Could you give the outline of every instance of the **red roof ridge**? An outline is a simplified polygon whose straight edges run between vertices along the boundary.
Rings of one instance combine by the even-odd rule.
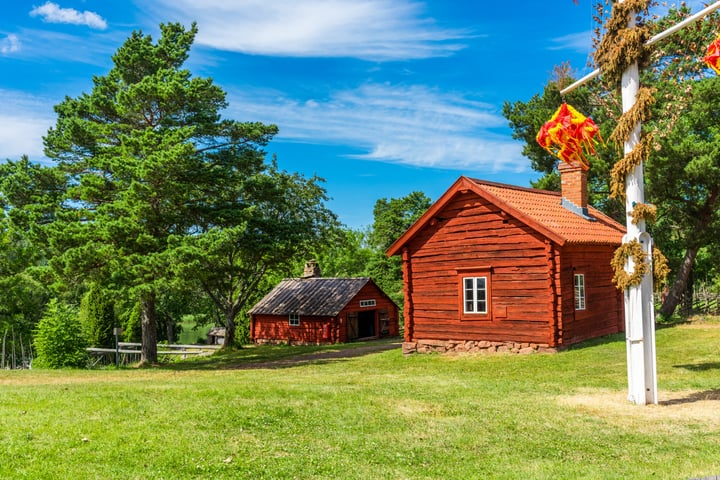
[[[561,197],[561,192],[552,191],[548,190],[540,189],[532,187],[526,187],[503,183],[484,180],[470,177],[465,177],[479,185],[485,185],[492,186],[514,190],[523,191],[530,193],[539,194],[546,194]]]

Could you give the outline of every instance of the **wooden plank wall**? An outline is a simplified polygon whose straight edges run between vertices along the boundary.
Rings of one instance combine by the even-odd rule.
[[[561,282],[563,290],[574,293],[565,296],[562,306],[564,327],[563,336],[563,343],[570,345],[590,338],[607,335],[624,331],[624,314],[623,295],[612,282],[613,272],[610,261],[617,246],[600,245],[594,246],[585,245],[581,246],[567,246],[563,249]],[[574,287],[574,276],[576,274],[585,274],[586,310],[575,310]]]
[[[412,307],[411,325],[406,327],[406,341],[421,339],[510,341],[553,344],[551,332],[553,295],[549,287],[550,266],[544,238],[530,228],[507,216],[496,207],[470,192],[455,197],[424,230],[420,231],[409,244],[405,269],[412,274],[405,278],[406,304]],[[491,314],[474,320],[463,320],[457,268],[491,267]]]
[[[258,314],[254,315],[253,330],[250,337],[255,341],[267,340],[300,344],[327,343],[333,343],[333,332],[338,330],[332,326],[337,322],[333,322],[331,317],[318,317],[300,316],[300,326],[289,326],[288,315],[262,315]],[[330,340],[323,340],[323,326],[327,324],[330,328]]]

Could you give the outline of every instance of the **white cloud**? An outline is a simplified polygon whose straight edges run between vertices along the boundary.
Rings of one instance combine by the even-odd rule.
[[[351,57],[376,61],[425,58],[449,55],[465,47],[461,42],[470,36],[470,31],[440,28],[432,19],[422,15],[422,4],[409,0],[249,0],[241,2],[228,2],[224,0],[159,0],[154,2],[138,2],[138,7],[150,10],[154,17],[165,21],[169,18],[186,23],[196,20],[200,29],[195,43],[217,49],[254,54],[303,57]]]
[[[103,30],[107,28],[107,24],[106,20],[96,13],[87,10],[82,12],[71,8],[62,8],[57,4],[49,1],[39,7],[35,7],[30,12],[30,16],[40,16],[45,22],[52,23],[58,23],[80,25],[85,25],[94,29]]]
[[[0,90],[0,105],[4,105],[0,113],[0,162],[9,159],[17,159],[22,155],[27,154],[32,161],[44,156],[43,149],[42,137],[47,134],[48,128],[54,124],[55,118],[52,106],[55,102],[44,98],[34,97],[22,92],[5,90]]]
[[[59,62],[81,63],[106,67],[111,64],[111,56],[125,38],[126,32],[119,31],[109,32],[93,32],[83,35],[74,35],[46,30],[34,29],[20,29],[19,36],[22,40],[21,49],[21,55],[26,59],[48,59]],[[47,48],[51,44],[54,48]]]
[[[0,40],[0,54],[6,55],[6,54],[18,52],[21,48],[21,44],[17,35],[13,34],[9,34],[4,38]]]
[[[551,50],[573,51],[586,54],[591,52],[593,47],[592,46],[593,32],[589,31],[583,31],[585,32],[574,33],[551,39],[552,45],[548,48]]]
[[[528,161],[521,155],[522,145],[512,140],[509,135],[495,132],[508,124],[494,106],[468,99],[459,95],[439,92],[424,86],[397,87],[386,85],[369,84],[353,90],[336,92],[328,97],[301,100],[289,98],[275,91],[257,91],[231,92],[229,116],[239,120],[258,120],[279,125],[280,132],[276,140],[316,144],[352,146],[366,153],[351,155],[357,158],[418,166],[491,172],[528,170]]]

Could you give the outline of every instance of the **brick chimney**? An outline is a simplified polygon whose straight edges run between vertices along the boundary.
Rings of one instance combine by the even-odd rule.
[[[303,277],[301,278],[306,278],[321,277],[321,272],[319,264],[313,259],[312,259],[305,262],[304,269]]]
[[[585,218],[589,218],[588,207],[587,171],[578,165],[572,165],[561,161],[558,166],[561,179],[562,205],[569,210]]]

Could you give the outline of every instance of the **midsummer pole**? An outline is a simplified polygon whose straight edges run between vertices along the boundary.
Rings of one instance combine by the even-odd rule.
[[[657,375],[655,341],[655,321],[652,268],[648,268],[639,284],[626,287],[624,292],[628,383],[628,400],[636,405],[657,404]],[[646,230],[645,220],[641,216],[634,219],[632,214],[636,205],[644,205],[644,167],[642,159],[625,175],[625,203],[627,232],[623,239],[623,246],[636,242],[640,244],[647,259],[651,264],[653,249],[652,238]],[[626,68],[621,77],[622,110],[624,114],[635,106],[639,89],[639,75],[638,62],[634,61]],[[654,44],[699,19],[720,8],[719,0],[696,14],[654,36],[646,42],[645,47]],[[641,122],[637,121],[624,143],[624,152],[626,156],[640,144]],[[561,91],[563,95],[586,83],[600,74],[601,70],[597,69]],[[637,268],[631,255],[625,263],[625,272],[630,276]],[[630,12],[628,20],[628,28],[635,28],[637,12]],[[617,0],[621,5],[626,0]]]
[[[628,401],[638,405],[643,405],[648,403],[657,404],[657,390],[655,340],[655,324],[653,298],[653,281],[652,272],[649,268],[639,285],[631,285],[624,291],[628,384]],[[635,241],[639,242],[648,258],[652,259],[652,239],[645,229],[645,221],[642,217],[634,223],[631,215],[636,204],[644,204],[644,167],[642,159],[625,178],[625,203],[627,232],[623,239],[623,245]],[[635,105],[639,88],[639,75],[638,62],[634,61],[624,71],[621,78],[622,106],[623,113],[627,112]],[[640,144],[641,124],[639,120],[624,144],[624,152],[626,156]],[[628,273],[633,273],[636,267],[631,257],[627,260],[625,268]],[[635,18],[638,12],[631,12],[628,21],[629,28],[635,28]],[[626,0],[618,0],[622,3]]]

